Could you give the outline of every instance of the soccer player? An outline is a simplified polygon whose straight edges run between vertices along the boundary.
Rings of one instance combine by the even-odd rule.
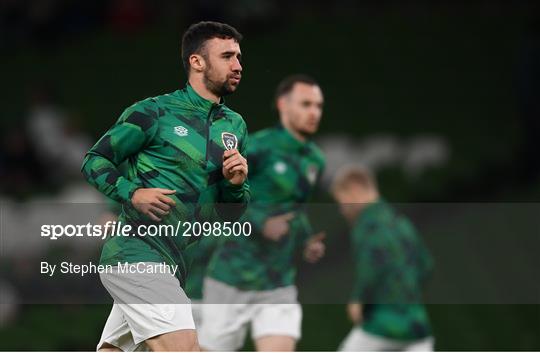
[[[250,164],[250,184],[252,195],[251,202],[244,216],[253,225],[254,233],[248,238],[226,239],[215,251],[210,262],[204,284],[202,316],[202,327],[199,335],[201,347],[206,350],[237,350],[243,345],[248,324],[251,324],[251,332],[257,351],[283,350],[292,352],[300,335],[302,309],[297,300],[297,291],[294,284],[296,270],[292,260],[295,250],[300,247],[304,249],[304,258],[310,262],[317,262],[324,254],[323,232],[314,236],[306,213],[301,206],[308,200],[324,168],[324,158],[322,152],[310,139],[318,130],[323,108],[323,95],[320,87],[312,78],[302,75],[286,77],[279,85],[276,94],[276,103],[281,124],[261,131],[253,135],[248,146],[248,160]]]
[[[341,212],[352,226],[351,240],[355,274],[353,289],[348,307],[348,314],[355,326],[341,345],[340,350],[345,351],[433,351],[433,340],[431,336],[428,315],[422,302],[421,287],[432,267],[431,257],[410,221],[398,213],[380,197],[375,180],[367,170],[357,167],[342,170],[334,180],[332,188],[333,195],[340,205]]]
[[[224,105],[223,96],[233,93],[240,83],[242,69],[239,32],[229,25],[215,22],[200,22],[189,27],[182,38],[182,59],[189,81],[183,89],[137,102],[126,109],[115,124],[86,155],[83,166],[83,173],[87,180],[105,195],[123,204],[119,220],[138,229],[143,225],[176,225],[178,221],[217,219],[224,214],[223,207],[215,207],[217,203],[230,203],[237,212],[241,212],[250,197],[247,181],[248,167],[244,156],[247,140],[247,129],[242,117]],[[150,349],[154,351],[185,351],[198,350],[198,342],[188,298],[183,291],[187,268],[184,254],[189,243],[196,239],[182,236],[150,236],[136,232],[134,236],[112,236],[104,243],[100,264],[114,266],[114,273],[101,273],[101,280],[115,302],[97,348],[102,351]],[[143,269],[165,264],[178,269],[174,274],[148,271],[141,273],[121,274],[118,263],[144,264]],[[128,164],[127,176],[120,174],[118,167],[125,160]]]

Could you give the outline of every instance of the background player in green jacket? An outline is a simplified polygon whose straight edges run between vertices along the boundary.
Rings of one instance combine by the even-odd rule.
[[[355,273],[354,284],[348,308],[349,315],[355,326],[342,344],[341,351],[396,351],[400,350],[423,351],[433,350],[433,346],[428,315],[422,301],[421,288],[432,268],[432,261],[431,257],[410,221],[394,211],[390,205],[380,198],[375,180],[367,170],[360,168],[347,168],[335,178],[332,189],[334,196],[339,203],[343,214],[352,224],[351,242]]]
[[[231,26],[214,22],[201,22],[190,27],[184,34],[182,42],[182,61],[188,75],[188,85],[180,90],[138,102],[125,110],[116,123],[87,154],[83,166],[83,172],[88,181],[107,196],[123,204],[119,220],[136,228],[141,225],[162,224],[176,225],[179,220],[185,222],[221,218],[215,203],[229,203],[246,204],[249,199],[249,188],[246,180],[248,171],[246,159],[242,157],[247,143],[247,129],[242,117],[225,106],[222,97],[235,91],[240,81],[242,69],[239,43],[242,36]],[[182,288],[184,283],[189,261],[184,256],[186,249],[196,238],[179,236],[146,236],[135,230],[135,236],[110,236],[103,247],[100,264],[115,266],[115,273],[101,274],[101,280],[115,301],[97,348],[129,351],[146,347],[156,351],[171,350],[182,351],[199,349],[189,301]],[[121,263],[142,263],[148,264],[178,266],[177,273],[147,273],[121,274],[117,265]],[[118,166],[127,160],[127,174],[120,173]]]
[[[243,345],[248,324],[251,324],[251,331],[257,350],[294,350],[296,341],[300,338],[301,308],[297,301],[293,255],[296,249],[303,248],[306,260],[314,262],[324,255],[323,233],[314,235],[302,205],[308,200],[324,168],[324,158],[321,152],[309,138],[317,131],[322,114],[323,97],[320,87],[313,79],[302,75],[287,77],[277,88],[276,101],[281,124],[253,134],[248,150],[252,199],[244,218],[252,223],[254,230],[250,237],[239,237],[223,241],[214,253],[210,262],[203,290],[202,327],[200,334],[201,347],[208,350],[237,350]],[[236,304],[232,305],[211,305],[217,303]]]

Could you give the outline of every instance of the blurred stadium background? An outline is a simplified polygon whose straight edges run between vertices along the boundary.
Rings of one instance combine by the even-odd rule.
[[[392,202],[537,202],[540,197],[540,6],[534,1],[374,1],[358,3],[351,0],[328,1],[238,0],[170,1],[121,0],[74,2],[63,0],[5,0],[0,3],[0,64],[2,88],[0,179],[1,222],[12,216],[25,221],[30,204],[37,202],[100,202],[99,196],[83,182],[78,169],[85,151],[116,119],[123,109],[137,100],[175,90],[186,82],[179,57],[181,32],[191,23],[203,19],[221,20],[236,26],[243,34],[244,77],[238,93],[226,99],[229,106],[243,114],[251,132],[274,124],[277,116],[271,107],[274,88],[282,77],[291,73],[308,73],[319,80],[327,102],[318,139],[329,159],[327,181],[339,165],[360,161],[376,169],[384,196]],[[18,302],[18,291],[32,291],[40,280],[38,271],[28,267],[25,256],[44,256],[38,251],[7,251],[2,244],[1,276],[0,348],[4,350],[93,350],[109,311],[108,305],[30,305]],[[530,301],[528,305],[434,304],[429,306],[438,350],[540,350],[540,306]],[[299,350],[334,350],[350,327],[345,315],[345,305],[306,305],[304,309],[304,335]],[[329,239],[329,256],[339,257],[344,236]],[[97,259],[99,248],[78,250],[80,259]],[[453,215],[456,221],[469,222],[466,212]],[[49,246],[47,256],[53,256],[63,250]],[[331,199],[322,191],[316,201],[326,202]],[[518,254],[509,253],[500,262],[509,261]],[[489,222],[489,214],[477,222]],[[501,240],[513,234],[499,234]],[[489,238],[481,246],[490,247]]]

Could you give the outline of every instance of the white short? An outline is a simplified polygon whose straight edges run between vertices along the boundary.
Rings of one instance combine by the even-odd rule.
[[[297,301],[297,289],[293,286],[280,288],[268,291],[242,291],[223,283],[206,277],[204,284],[204,294],[202,310],[202,324],[198,337],[201,348],[213,351],[232,351],[240,349],[244,343],[248,327],[251,322],[251,335],[254,340],[266,336],[288,336],[298,340],[301,335],[301,326],[302,310]]]
[[[354,327],[339,347],[339,351],[421,351],[426,352],[434,350],[434,341],[433,337],[429,337],[414,341],[402,341],[390,339],[368,333],[361,329],[362,328]]]
[[[203,308],[202,300],[191,300],[191,306],[192,314],[195,325],[198,331],[201,327],[202,321],[202,306]]]
[[[120,274],[115,267],[114,272],[100,274],[101,281],[114,300],[113,307],[105,325],[100,341],[97,347],[98,350],[105,342],[126,351],[132,351],[149,350],[144,341],[152,337],[169,332],[186,329],[195,329],[190,302],[181,287],[178,279],[169,274],[146,273],[126,274]]]

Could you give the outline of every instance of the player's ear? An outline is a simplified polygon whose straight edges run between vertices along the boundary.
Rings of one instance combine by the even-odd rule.
[[[286,95],[282,95],[277,99],[276,104],[276,106],[277,110],[281,112],[282,111],[285,109],[286,99]]]
[[[200,72],[204,71],[206,64],[203,57],[201,55],[197,54],[192,54],[189,58],[190,65],[193,70],[197,72]]]

